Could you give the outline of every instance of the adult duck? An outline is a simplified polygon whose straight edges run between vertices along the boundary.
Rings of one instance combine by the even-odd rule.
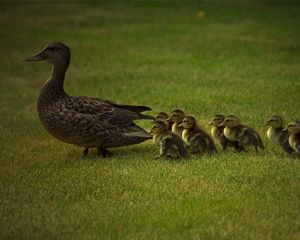
[[[151,117],[140,113],[151,110],[149,107],[143,106],[126,105],[118,104],[112,101],[104,99],[81,96],[70,96],[64,90],[64,78],[69,65],[71,56],[69,47],[62,43],[58,42],[52,42],[34,56],[24,58],[23,61],[41,61],[45,60],[54,66],[49,80],[43,86],[40,92],[37,103],[37,109],[40,120],[47,131],[54,137],[63,142],[85,147],[84,154],[85,156],[90,148],[94,147],[98,149],[98,153],[104,157],[112,156],[112,153],[106,148],[112,148],[121,146],[137,144],[153,137],[132,121],[139,119],[154,119]]]

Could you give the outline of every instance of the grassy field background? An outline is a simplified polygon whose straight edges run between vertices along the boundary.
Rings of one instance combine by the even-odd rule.
[[[145,2],[91,3],[72,2],[55,3],[47,2],[0,2],[0,69],[1,73],[0,110],[1,149],[0,186],[0,239],[300,239],[300,158],[286,156],[282,151],[268,141],[265,135],[264,120],[272,114],[280,114],[288,121],[299,118],[300,68],[300,4],[293,2],[202,2],[171,3],[164,1]],[[38,51],[50,41],[63,41],[72,48],[72,59],[65,83],[65,90],[71,94],[103,97],[127,104],[143,104],[153,108],[152,115],[162,110],[169,112],[176,107],[181,107],[188,113],[195,114],[203,125],[216,113],[235,114],[260,133],[266,146],[265,150],[257,154],[253,151],[236,155],[230,150],[214,156],[194,156],[186,161],[153,160],[158,151],[151,141],[138,145],[113,150],[114,157],[108,160],[99,158],[94,150],[87,158],[83,158],[81,148],[61,143],[49,136],[40,124],[36,111],[36,100],[41,86],[50,74],[51,67],[46,63],[22,63],[21,59]],[[149,128],[149,122],[139,122],[143,127]]]

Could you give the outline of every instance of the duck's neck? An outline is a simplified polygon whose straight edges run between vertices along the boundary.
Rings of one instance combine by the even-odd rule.
[[[44,85],[41,90],[40,97],[43,99],[53,100],[52,101],[62,97],[66,95],[65,94],[63,87],[64,83],[65,73],[68,67],[68,66],[67,62],[66,64],[53,64],[53,68],[52,73],[49,79]]]
[[[50,88],[56,91],[63,91],[63,87],[64,83],[65,73],[68,67],[67,65],[59,64],[54,64],[53,67],[52,73],[50,78],[46,83],[45,85]]]

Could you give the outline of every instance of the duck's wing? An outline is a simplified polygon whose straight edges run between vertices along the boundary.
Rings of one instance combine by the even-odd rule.
[[[110,124],[115,125],[124,125],[132,123],[135,119],[153,119],[152,117],[145,115],[141,114],[142,111],[150,110],[150,108],[145,106],[121,105],[108,100],[103,99],[99,98],[79,97],[68,96],[67,98],[62,98],[59,102],[63,107],[71,111],[74,111],[78,113],[92,115],[96,116],[100,121],[104,121]]]
[[[114,124],[109,120],[110,113],[107,111],[98,114],[83,113],[73,110],[77,108],[68,108],[65,100],[55,101],[55,103],[47,109],[47,112],[43,122],[47,127],[48,130],[56,137],[63,141],[75,144],[89,147],[101,145],[105,147],[112,147],[128,145],[139,143],[152,138],[151,134],[147,134],[145,130],[133,123]]]

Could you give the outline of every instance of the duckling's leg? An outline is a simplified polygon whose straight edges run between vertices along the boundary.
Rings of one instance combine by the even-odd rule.
[[[238,144],[236,148],[235,146],[235,150],[233,152],[235,153],[244,152],[242,151],[246,152],[246,150],[244,146],[239,143]]]
[[[86,147],[83,152],[83,156],[87,156],[88,152],[89,152],[89,148]]]
[[[108,157],[112,157],[114,155],[112,153],[105,148],[104,147],[100,147],[96,149],[98,149],[98,154],[102,156],[104,158]]]

